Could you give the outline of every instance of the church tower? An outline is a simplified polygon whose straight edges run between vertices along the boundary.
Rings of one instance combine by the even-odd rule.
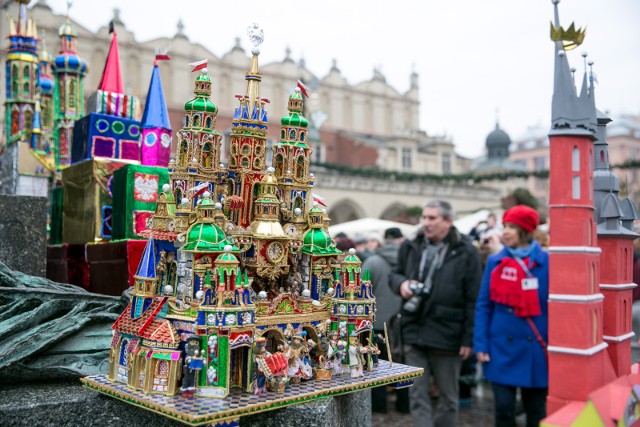
[[[38,50],[38,35],[36,25],[32,19],[27,16],[27,5],[30,0],[16,0],[19,4],[19,14],[17,22],[10,18],[9,23],[9,46],[6,61],[5,140],[5,146],[0,160],[0,193],[42,196],[47,197],[53,161],[41,122],[35,123],[36,115],[40,116],[40,102],[42,94],[40,84],[41,71]],[[34,136],[34,127],[37,131]]]
[[[639,237],[632,229],[633,220],[637,219],[637,213],[630,199],[619,200],[619,178],[609,169],[608,146],[606,139],[606,126],[611,120],[598,110],[596,141],[594,146],[595,152],[594,188],[595,210],[595,219],[597,223],[598,241],[602,250],[601,259],[603,265],[608,267],[601,270],[600,289],[604,296],[603,311],[603,337],[608,346],[608,354],[617,377],[631,373],[631,340],[634,335],[631,322],[632,291],[635,286],[632,277],[633,253],[633,240]],[[632,220],[625,223],[626,218]]]
[[[596,127],[596,111],[594,102],[593,83],[587,84],[589,80],[585,69],[580,95],[577,95],[567,57],[567,51],[579,45],[584,37],[584,30],[571,27],[568,31],[559,26],[558,0],[554,0],[555,23],[551,32],[555,47],[554,86],[552,105],[552,126],[550,132],[550,223],[557,225],[551,229],[549,255],[549,344],[548,348],[549,376],[548,414],[552,413],[571,401],[587,401],[588,393],[603,385],[610,379],[607,372],[608,357],[602,331],[603,317],[603,297],[599,287],[601,249],[597,246],[596,225],[594,219],[593,180],[594,146]],[[566,372],[578,372],[582,374],[569,376]]]
[[[60,40],[60,52],[55,58],[52,65],[55,82],[54,91],[54,137],[55,145],[54,149],[57,168],[63,168],[71,164],[71,146],[73,139],[73,130],[75,122],[84,116],[84,77],[87,70],[86,61],[78,56],[76,52],[77,33],[68,16],[65,23],[60,26],[58,33]]]
[[[237,197],[241,201],[236,208],[230,211],[230,219],[241,227],[247,227],[253,219],[252,203],[257,196],[258,187],[265,172],[267,149],[266,143],[267,121],[267,113],[265,106],[270,100],[260,97],[260,84],[262,77],[258,66],[259,46],[263,40],[263,31],[255,24],[249,31],[253,46],[250,70],[244,75],[247,82],[245,95],[236,95],[240,105],[235,109],[232,124],[229,161],[229,195]]]
[[[171,147],[171,127],[159,70],[158,59],[155,60],[154,65],[141,124],[142,128],[141,161],[141,165],[158,166],[166,167],[169,162]]]
[[[291,220],[294,208],[299,208],[306,213],[309,200],[312,179],[310,175],[310,166],[311,150],[307,142],[307,129],[309,122],[302,114],[303,110],[303,99],[300,89],[296,88],[289,98],[288,107],[289,113],[281,118],[281,124],[280,141],[273,147],[273,164],[280,188],[279,196],[284,208],[281,213],[284,220]]]
[[[176,134],[178,141],[175,161],[169,162],[169,170],[171,186],[178,209],[177,213],[176,231],[182,232],[186,231],[187,223],[180,219],[195,211],[198,196],[208,190],[216,195],[220,190],[210,178],[219,164],[221,139],[220,135],[215,129],[218,107],[210,100],[212,80],[205,67],[196,78],[194,85],[194,98],[185,103],[185,113],[184,126]]]

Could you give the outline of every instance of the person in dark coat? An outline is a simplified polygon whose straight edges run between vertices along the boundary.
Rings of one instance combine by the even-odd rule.
[[[425,375],[417,379],[410,390],[411,412],[415,426],[454,426],[458,424],[459,375],[462,361],[471,355],[475,302],[482,274],[479,253],[467,236],[461,234],[453,225],[454,212],[450,204],[442,200],[432,200],[424,205],[422,214],[423,230],[415,239],[403,242],[398,257],[398,264],[391,276],[390,286],[405,299],[402,312],[402,338],[405,349],[405,362],[409,365],[424,367]],[[429,394],[429,372],[432,372],[439,391],[439,399],[433,419]]]
[[[495,405],[495,426],[515,426],[516,390],[520,388],[528,426],[537,426],[545,416],[548,381],[548,370],[546,352],[548,316],[547,308],[548,292],[548,255],[532,235],[538,224],[538,213],[526,205],[518,205],[506,211],[503,216],[504,229],[502,238],[505,245],[500,253],[489,256],[477,302],[475,318],[474,348],[478,360],[483,362],[484,377],[492,383]]]

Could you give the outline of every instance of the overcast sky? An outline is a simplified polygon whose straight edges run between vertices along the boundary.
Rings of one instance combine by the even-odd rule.
[[[261,64],[283,60],[287,46],[291,48],[294,61],[304,57],[308,69],[321,79],[328,73],[333,59],[349,83],[355,84],[372,78],[374,66],[380,68],[388,83],[401,92],[408,90],[410,73],[414,68],[420,76],[420,126],[430,134],[446,134],[451,136],[459,154],[474,157],[483,153],[486,136],[495,126],[496,118],[513,139],[521,137],[529,126],[549,127],[552,87],[553,45],[549,38],[549,23],[554,18],[551,0],[324,0],[320,1],[282,0],[198,0],[75,0],[70,13],[71,18],[93,31],[108,23],[117,7],[124,24],[142,41],[175,34],[177,19],[182,18],[189,40],[203,44],[219,57],[230,50],[236,37],[241,37],[243,48],[250,50],[245,28],[255,21],[264,28],[265,38],[261,51]],[[561,23],[565,28],[572,22],[588,28],[584,44],[570,54],[570,62],[582,73],[582,51],[588,53],[599,82],[596,91],[597,107],[613,116],[624,113],[640,115],[640,0],[562,0],[559,6]],[[46,0],[56,13],[66,13],[66,0]]]

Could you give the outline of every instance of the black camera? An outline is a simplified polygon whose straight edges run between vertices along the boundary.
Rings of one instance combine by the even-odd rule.
[[[410,282],[408,287],[412,290],[413,294],[403,305],[403,310],[410,314],[416,313],[419,309],[421,305],[424,298],[430,294],[432,285],[431,286],[431,281],[427,281],[427,283],[425,284],[418,282]]]

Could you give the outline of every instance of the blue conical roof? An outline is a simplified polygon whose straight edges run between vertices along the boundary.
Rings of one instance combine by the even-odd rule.
[[[146,100],[142,123],[142,128],[163,128],[171,131],[171,129],[168,111],[166,105],[159,69],[158,65],[154,65],[149,88]]]
[[[135,276],[152,279],[156,277],[155,262],[155,245],[153,239],[149,239],[143,253]]]

